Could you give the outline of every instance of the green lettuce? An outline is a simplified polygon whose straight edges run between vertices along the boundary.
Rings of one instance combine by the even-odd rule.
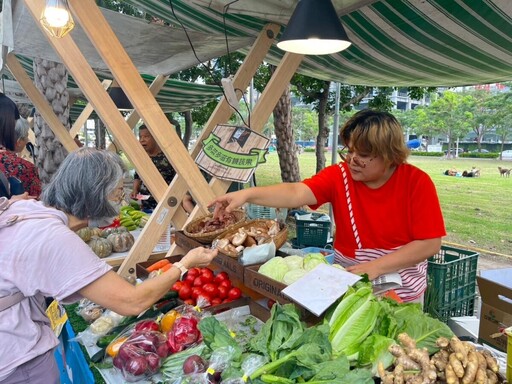
[[[289,270],[289,268],[283,257],[275,256],[260,266],[258,272],[268,277],[277,281],[282,282],[284,276]]]

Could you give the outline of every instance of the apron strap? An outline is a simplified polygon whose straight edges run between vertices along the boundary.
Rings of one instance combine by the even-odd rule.
[[[351,198],[348,181],[348,176],[344,166],[342,165],[345,163],[339,163],[339,166],[342,173],[343,182],[344,184],[347,203],[349,214],[350,221],[352,228],[352,230],[356,243],[358,249],[362,249],[362,245],[355,220],[352,203]]]
[[[19,291],[9,296],[1,297],[0,298],[0,311],[2,311],[9,308],[14,305],[20,302],[27,297],[21,292]]]

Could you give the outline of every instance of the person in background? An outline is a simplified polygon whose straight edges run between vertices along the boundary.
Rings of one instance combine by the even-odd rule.
[[[41,194],[41,183],[34,165],[28,161],[18,156],[16,152],[25,146],[28,135],[28,123],[25,119],[21,118],[14,102],[1,93],[0,98],[0,170],[8,178],[12,178],[22,185],[24,191],[29,193],[30,196],[37,197]]]
[[[199,247],[191,250],[169,270],[154,278],[134,286],[117,274],[104,260],[97,257],[90,248],[74,231],[88,226],[89,221],[116,216],[117,212],[113,205],[123,187],[124,164],[114,152],[89,148],[81,148],[69,154],[64,160],[41,196],[41,201],[18,199],[12,199],[5,210],[0,211],[0,340],[0,383],[5,384],[21,383],[42,384],[59,384],[59,373],[54,356],[54,351],[59,342],[52,330],[45,312],[45,297],[51,296],[65,305],[86,298],[121,315],[138,315],[167,293],[172,286],[189,268],[207,266],[217,254],[216,250]],[[18,292],[22,292],[17,301],[11,302]]]
[[[340,134],[349,151],[343,162],[327,167],[314,176],[301,182],[290,183],[245,189],[218,197],[210,204],[215,206],[214,217],[222,215],[224,211],[230,212],[248,202],[255,204],[279,208],[292,208],[308,204],[313,210],[326,203],[331,203],[336,227],[334,243],[335,261],[345,266],[348,271],[357,274],[367,274],[371,281],[387,273],[398,272],[402,278],[402,287],[394,290],[404,302],[422,302],[426,287],[427,259],[440,251],[442,237],[446,235],[443,217],[434,184],[425,172],[406,162],[409,152],[404,142],[402,128],[394,116],[388,113],[364,109],[355,114],[341,129]]]
[[[153,137],[149,130],[144,124],[139,127],[139,141],[168,185],[171,183],[176,174],[176,172],[165,155],[161,150],[156,141]],[[151,196],[149,191],[145,184],[142,181],[138,173],[135,173],[131,198],[137,199],[137,195],[146,195],[150,197],[147,200],[141,199],[141,209],[150,213],[157,205],[157,201]],[[182,205],[186,212],[190,213],[194,206],[191,196],[187,194],[183,200]]]
[[[444,175],[453,176],[457,176],[459,172],[456,169],[452,168],[451,169],[447,169],[444,173]]]

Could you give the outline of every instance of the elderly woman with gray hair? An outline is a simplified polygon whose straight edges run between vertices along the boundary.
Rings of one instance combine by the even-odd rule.
[[[52,353],[59,342],[54,335],[45,312],[44,296],[52,296],[63,303],[75,302],[83,297],[123,315],[137,315],[161,298],[188,268],[207,266],[218,252],[200,247],[189,252],[169,270],[157,277],[135,286],[131,285],[118,275],[75,234],[76,230],[87,226],[89,221],[117,215],[113,202],[119,197],[122,186],[124,167],[120,158],[112,152],[83,148],[68,155],[41,196],[41,201],[29,200],[17,200],[0,214],[0,340],[0,383],[59,383],[59,373]]]

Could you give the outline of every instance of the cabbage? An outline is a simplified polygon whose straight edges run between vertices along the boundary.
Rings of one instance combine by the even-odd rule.
[[[258,272],[272,279],[282,282],[283,277],[287,273],[289,269],[286,262],[284,261],[283,257],[277,256],[271,259],[259,267]]]
[[[303,269],[295,269],[289,271],[284,275],[283,280],[282,282],[287,285],[289,285],[295,282],[304,276],[308,271],[307,271]]]
[[[320,264],[328,264],[327,260],[326,260],[324,255],[320,253],[309,253],[311,254],[307,254],[304,258],[304,268],[306,271],[310,271]]]
[[[296,269],[303,269],[303,266],[304,258],[300,256],[292,255],[293,256],[288,256],[283,259],[286,263],[290,271]]]

